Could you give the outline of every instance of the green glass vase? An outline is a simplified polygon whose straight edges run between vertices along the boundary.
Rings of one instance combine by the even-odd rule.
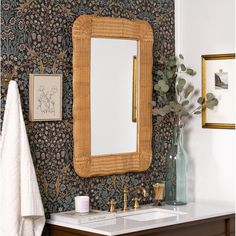
[[[187,204],[186,181],[187,156],[186,152],[183,146],[183,125],[179,122],[177,123],[176,123],[174,127],[173,136],[170,149],[166,157],[166,182],[165,180],[166,187],[165,198],[165,202],[170,205],[183,205]]]

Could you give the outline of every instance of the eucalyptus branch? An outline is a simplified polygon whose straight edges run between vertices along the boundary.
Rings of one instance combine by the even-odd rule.
[[[197,92],[194,88],[194,86],[185,79],[186,75],[192,77],[196,75],[196,73],[192,68],[186,67],[183,63],[183,56],[179,54],[179,57],[170,57],[169,59],[161,60],[161,62],[163,69],[157,71],[158,78],[154,81],[157,81],[154,86],[154,89],[157,93],[157,97],[161,98],[163,105],[162,107],[158,106],[157,102],[153,100],[153,115],[164,116],[169,113],[172,112],[179,117],[179,118],[183,123],[189,118],[193,115],[197,115],[201,113],[203,109],[214,109],[214,107],[218,105],[218,101],[212,93],[206,94],[206,102],[204,98],[200,97],[197,100],[198,106],[190,105],[190,100],[194,98],[191,96]]]

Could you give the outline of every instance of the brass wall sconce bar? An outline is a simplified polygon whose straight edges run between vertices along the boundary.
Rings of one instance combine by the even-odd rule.
[[[138,80],[137,75],[137,57],[135,56],[133,56],[133,77],[132,94],[132,121],[135,122],[137,121],[137,91],[138,93],[137,88],[137,78]]]

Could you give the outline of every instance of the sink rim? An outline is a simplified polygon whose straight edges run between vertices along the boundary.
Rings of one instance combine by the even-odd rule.
[[[150,211],[152,212],[137,214],[125,216],[122,218],[125,220],[129,220],[141,222],[146,222],[156,220],[161,220],[171,218],[175,218],[179,215],[172,213],[160,211]]]
[[[138,215],[146,213],[159,212],[167,213],[172,214],[175,216],[181,215],[185,215],[189,213],[181,211],[173,210],[164,209],[156,207],[152,207],[150,208],[143,208],[135,209],[131,209],[128,211],[124,211],[126,212],[121,211],[116,213],[116,218],[123,218],[134,215]]]

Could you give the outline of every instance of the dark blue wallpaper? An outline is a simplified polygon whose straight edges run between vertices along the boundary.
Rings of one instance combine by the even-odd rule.
[[[148,189],[149,195],[143,202],[150,203],[153,197],[152,183],[165,177],[165,154],[168,150],[171,133],[172,120],[167,117],[160,123],[153,121],[153,161],[150,168],[145,173],[133,173],[103,177],[81,178],[77,176],[72,166],[73,154],[73,141],[72,130],[73,126],[72,107],[72,81],[73,77],[72,64],[72,36],[71,32],[73,23],[80,14],[91,14],[102,16],[122,17],[132,19],[137,18],[147,20],[152,26],[155,38],[153,55],[154,59],[153,76],[157,70],[157,59],[164,56],[174,55],[174,0],[10,0],[2,0],[1,13],[1,26],[2,30],[1,39],[1,66],[2,76],[12,77],[18,82],[31,150],[47,218],[50,212],[54,212],[70,210],[74,208],[74,195],[79,194],[88,194],[91,198],[91,203],[94,208],[101,209],[107,209],[107,201],[113,197],[118,203],[122,203],[122,190],[124,185],[131,187],[143,184]],[[58,122],[28,122],[28,89],[29,73],[63,73],[63,120]],[[1,89],[1,124],[3,115],[6,95],[7,90],[3,83]]]

